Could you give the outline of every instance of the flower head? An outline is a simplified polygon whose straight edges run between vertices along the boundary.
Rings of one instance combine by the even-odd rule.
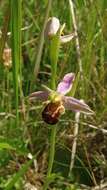
[[[44,109],[42,113],[42,117],[45,122],[49,124],[55,124],[58,122],[59,118],[63,113],[64,115],[65,110],[71,110],[75,112],[81,112],[87,114],[92,114],[94,113],[86,103],[82,102],[79,100],[75,98],[69,96],[65,96],[71,89],[73,85],[73,82],[75,78],[75,74],[73,73],[67,73],[62,80],[58,85],[56,91],[50,90],[52,89],[47,89],[44,91],[38,91],[31,94],[29,98],[31,99],[29,100],[37,99],[46,102],[45,108]]]
[[[55,17],[50,17],[47,22],[45,29],[44,34],[45,39],[52,39],[52,37],[54,37],[57,33],[59,30],[61,26],[59,19]],[[75,36],[75,35],[76,34],[72,33],[67,35],[62,35],[61,33],[60,38],[60,42],[62,43],[66,43],[72,40]],[[63,24],[62,27],[62,33],[64,28],[65,28],[65,24]]]

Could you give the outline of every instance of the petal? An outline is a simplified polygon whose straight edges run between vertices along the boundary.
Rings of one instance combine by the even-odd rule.
[[[70,33],[72,34],[61,36],[60,39],[61,43],[66,43],[71,41],[75,36],[75,34],[74,33]]]
[[[34,91],[31,95],[30,93],[29,99],[31,100],[35,100],[35,99],[43,101],[46,101],[47,100],[50,93],[51,92],[45,91],[39,91],[35,92]]]
[[[73,73],[69,73],[65,75],[62,81],[58,84],[57,91],[58,92],[64,95],[70,91],[72,87],[73,82],[75,77],[75,74]]]
[[[81,112],[87,114],[94,114],[94,113],[87,104],[86,104],[80,100],[76,99],[72,97],[65,96],[65,98],[63,95],[63,99],[61,100],[63,100],[63,104],[65,108],[65,109]]]

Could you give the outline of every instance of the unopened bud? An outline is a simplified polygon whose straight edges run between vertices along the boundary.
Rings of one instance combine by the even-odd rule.
[[[55,36],[60,27],[60,23],[58,18],[54,17],[51,17],[51,19],[50,17],[47,23],[44,33],[45,38],[50,38],[54,36],[54,34]]]

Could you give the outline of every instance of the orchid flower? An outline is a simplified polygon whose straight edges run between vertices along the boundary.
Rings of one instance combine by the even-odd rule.
[[[45,40],[46,39],[50,39],[57,34],[57,33],[61,26],[60,23],[59,19],[55,17],[50,17],[47,22],[46,27],[44,33]],[[75,34],[73,33],[66,35],[60,35],[60,42],[62,43],[66,43],[72,40],[75,36]],[[63,26],[63,30],[65,26],[65,25],[64,23]]]
[[[92,114],[94,113],[86,103],[84,103],[77,99],[73,97],[67,96],[65,96],[72,88],[75,77],[75,74],[73,73],[69,73],[65,75],[63,79],[58,85],[56,91],[54,91],[48,88],[44,91],[40,91],[34,92],[31,94],[30,93],[29,99],[32,100],[36,99],[41,101],[46,102],[44,110],[42,112],[42,117],[45,122],[52,125],[57,123],[59,119],[59,118],[63,113],[64,115],[65,110],[71,110],[75,112],[81,112],[87,114]]]

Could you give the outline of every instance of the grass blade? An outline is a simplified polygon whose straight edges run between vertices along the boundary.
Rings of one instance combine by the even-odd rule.
[[[13,81],[14,85],[15,99],[16,115],[16,126],[18,126],[19,115],[18,112],[18,100],[19,102],[18,98],[19,94],[18,85],[19,72],[21,59],[21,0],[15,0],[17,1],[11,0],[11,30],[12,38],[11,36],[12,44],[12,56],[13,72]]]

